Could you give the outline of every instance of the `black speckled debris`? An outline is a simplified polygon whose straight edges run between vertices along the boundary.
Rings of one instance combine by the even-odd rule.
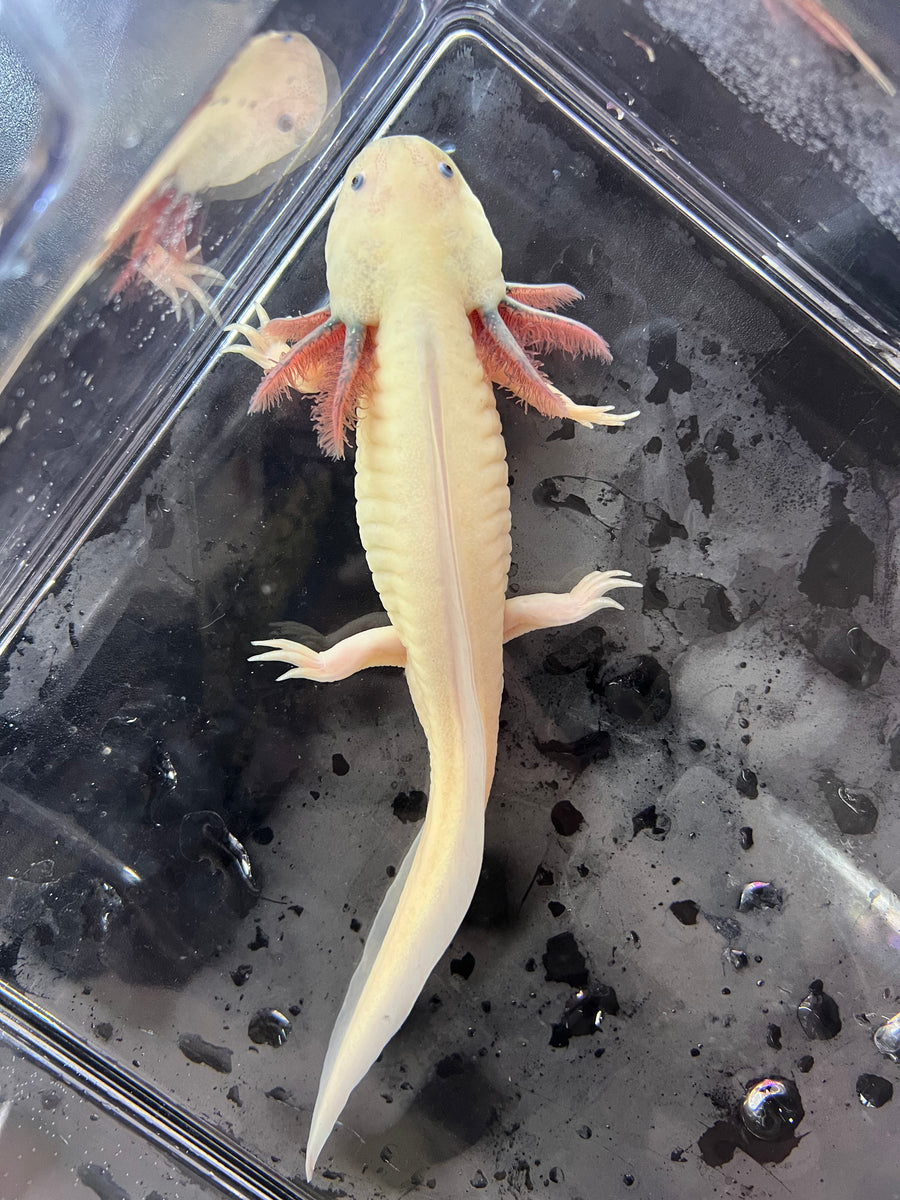
[[[502,1100],[495,1087],[476,1063],[457,1053],[445,1057],[436,1064],[433,1075],[420,1090],[411,1113],[424,1128],[436,1127],[459,1148],[473,1146],[480,1142],[497,1119],[498,1112],[502,1110]]]
[[[879,1108],[890,1102],[893,1097],[893,1084],[888,1080],[875,1074],[865,1073],[858,1076],[856,1083],[856,1093],[861,1103],[866,1107]]]
[[[332,770],[335,775],[340,776],[344,776],[349,772],[350,768],[349,764],[344,756],[339,753],[332,754]]]
[[[671,706],[671,689],[669,675],[654,657],[646,654],[616,665],[603,675],[600,681],[599,693],[608,709],[621,719],[631,723],[652,724],[660,721],[668,712]]]
[[[729,632],[737,628],[739,621],[735,615],[727,592],[721,584],[713,583],[706,588],[701,604],[707,615],[707,626],[710,633],[716,634]]]
[[[565,799],[557,802],[551,810],[551,821],[557,833],[563,836],[572,836],[582,828],[585,822],[583,815],[569,800]]]
[[[569,638],[556,647],[544,660],[544,669],[548,674],[557,675],[572,674],[589,666],[598,664],[602,661],[604,633],[602,629],[596,626],[588,626],[573,637]]]
[[[680,923],[686,926],[696,925],[700,910],[699,905],[694,901],[689,899],[672,902],[669,906],[670,910]]]
[[[263,931],[260,925],[257,924],[255,928],[255,936],[253,941],[246,947],[252,951],[257,951],[268,947],[269,943],[269,938]]]
[[[809,986],[809,992],[798,1005],[797,1012],[798,1019],[805,1034],[811,1040],[830,1040],[840,1033],[842,1026],[838,1005],[831,996],[824,992],[822,980],[814,980]]]
[[[661,506],[654,502],[647,502],[642,507],[644,515],[650,524],[648,535],[648,545],[650,549],[658,549],[669,544],[674,537],[683,540],[687,540],[688,534],[686,527],[674,519]]]
[[[248,980],[252,974],[253,968],[251,964],[242,964],[230,972],[231,979],[235,986],[242,987]]]
[[[658,812],[654,803],[643,808],[632,816],[633,837],[646,830],[653,838],[660,841],[664,840],[671,828],[671,819],[665,812]]]
[[[715,493],[714,480],[706,453],[699,449],[685,459],[684,470],[688,486],[688,493],[690,498],[696,500],[705,516],[709,517],[713,509]]]
[[[812,547],[799,581],[799,589],[816,605],[847,609],[853,608],[862,596],[872,597],[874,584],[875,548],[870,538],[846,515],[841,515],[819,535]]]
[[[579,775],[591,762],[608,758],[611,746],[611,738],[608,732],[599,728],[570,741],[563,741],[556,739],[541,741],[535,738],[535,746],[544,756],[568,770]]]
[[[220,1073],[230,1073],[232,1068],[232,1051],[228,1048],[209,1043],[199,1035],[190,1033],[180,1035],[178,1039],[178,1046],[182,1053],[189,1061],[208,1066]]]
[[[590,506],[581,495],[562,490],[560,483],[561,478],[566,485],[566,477],[549,477],[540,481],[533,490],[532,499],[537,506],[555,509],[567,509],[588,517],[593,516]]]
[[[79,1182],[92,1191],[102,1200],[130,1200],[129,1192],[116,1183],[107,1167],[96,1164],[90,1163],[78,1167],[76,1172]]]
[[[742,851],[747,851],[751,849],[754,843],[753,830],[750,826],[740,827],[739,834],[740,844]]]
[[[889,657],[889,650],[875,640],[849,616],[834,609],[828,609],[817,613],[806,622],[799,631],[801,640],[819,664],[844,683],[857,690],[866,690],[879,682],[883,668]]]
[[[23,937],[19,936],[7,943],[0,943],[0,977],[4,977],[12,982],[16,982],[15,970],[23,941]]]
[[[464,980],[468,980],[472,974],[476,963],[474,956],[471,952],[466,952],[461,957],[451,959],[450,966],[450,971],[452,975],[458,976]]]
[[[692,387],[692,377],[690,369],[677,361],[677,328],[671,318],[661,318],[650,322],[647,364],[658,378],[644,399],[649,404],[663,405],[668,401],[670,390],[682,395]]]
[[[718,934],[730,942],[734,942],[742,936],[742,928],[740,924],[735,918],[713,913],[703,913],[705,918]]]
[[[652,611],[663,611],[668,607],[670,602],[668,597],[659,584],[661,573],[659,567],[650,567],[647,571],[642,592],[643,609],[645,612]]]
[[[547,940],[545,952],[542,957],[546,981],[566,983],[575,988],[581,988],[586,985],[588,978],[586,961],[576,942],[572,933],[567,931],[553,936]]]
[[[815,1060],[812,1055],[804,1055],[796,1060],[796,1066],[799,1071],[804,1074],[808,1074],[813,1068]]]
[[[781,1027],[774,1023],[767,1024],[766,1042],[769,1047],[779,1051],[782,1047],[781,1041],[782,1033]]]
[[[414,823],[424,819],[427,806],[427,795],[422,791],[413,789],[408,793],[404,792],[398,793],[392,803],[392,810],[395,816],[403,823]]]
[[[464,920],[467,924],[482,928],[492,928],[505,925],[509,918],[509,885],[507,868],[505,859],[493,852],[487,852],[484,857],[475,893]]]

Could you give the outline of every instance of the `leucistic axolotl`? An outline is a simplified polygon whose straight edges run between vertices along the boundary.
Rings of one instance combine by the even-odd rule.
[[[553,347],[611,359],[604,339],[575,321],[551,312],[579,296],[567,285],[506,285],[501,270],[501,250],[480,204],[449,155],[420,137],[396,136],[373,142],[348,167],[328,229],[326,253],[330,307],[293,319],[263,320],[261,327],[237,326],[251,344],[239,348],[267,371],[252,399],[251,411],[265,410],[294,390],[318,394],[312,411],[323,451],[342,458],[349,430],[355,426],[357,515],[363,547],[391,625],[356,633],[321,653],[284,638],[253,643],[265,649],[253,659],[289,664],[281,679],[341,680],[368,666],[401,666],[430,750],[430,785],[426,819],[382,903],[330,1038],[308,1140],[306,1164],[308,1178],[350,1094],[409,1014],[429,974],[453,938],[473,897],[482,862],[485,807],[494,773],[503,672],[502,643],[530,631],[580,621],[600,609],[622,607],[607,594],[615,588],[639,586],[623,570],[591,571],[569,592],[506,597],[511,544],[508,468],[492,380],[546,416],[569,418],[579,424],[619,426],[638,414],[575,404],[543,376],[534,353]]]
[[[218,271],[201,263],[198,225],[203,205],[212,199],[240,200],[259,194],[285,172],[310,158],[328,141],[340,115],[340,84],[332,62],[300,32],[268,31],[253,38],[244,46],[135,190],[107,234],[106,254],[128,245],[129,257],[112,287],[113,296],[134,283],[144,282],[168,297],[178,318],[184,306],[191,315],[194,300],[204,312],[216,313],[204,285],[224,282]]]

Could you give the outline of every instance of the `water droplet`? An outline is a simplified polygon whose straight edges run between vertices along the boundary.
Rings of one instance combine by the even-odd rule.
[[[778,1077],[761,1079],[750,1086],[741,1102],[740,1113],[744,1126],[754,1137],[767,1141],[774,1141],[791,1136],[805,1114],[798,1090],[792,1081]]]
[[[140,146],[143,140],[143,134],[141,129],[136,125],[131,125],[122,130],[121,143],[123,149],[128,150],[135,149]]]
[[[898,1013],[874,1031],[873,1038],[876,1049],[882,1054],[895,1062],[900,1062],[900,1013]]]
[[[619,1004],[614,988],[601,983],[597,983],[588,988],[578,990],[566,1003],[561,1021],[552,1026],[550,1046],[556,1048],[567,1047],[570,1038],[590,1035],[600,1029],[604,1014],[615,1015],[619,1012]]]
[[[179,848],[184,857],[195,862],[206,860],[214,870],[218,870],[239,883],[246,896],[255,899],[259,894],[259,888],[253,876],[251,861],[242,843],[230,833],[221,815],[213,811],[198,811],[184,815],[179,832]],[[161,775],[165,776],[163,756],[158,764]],[[174,786],[173,780],[169,779],[169,786]]]
[[[866,1107],[879,1108],[888,1103],[893,1098],[893,1086],[890,1081],[874,1074],[864,1073],[857,1078],[856,1085],[857,1095],[861,1103]]]
[[[745,912],[767,908],[768,909],[780,910],[782,906],[782,895],[779,889],[771,882],[756,881],[747,884],[742,891],[738,906],[740,911]]]
[[[746,967],[749,960],[745,951],[729,948],[725,953],[724,957],[735,970],[740,970]]]
[[[292,1029],[292,1024],[288,1017],[275,1008],[264,1008],[257,1011],[251,1018],[248,1024],[248,1036],[253,1043],[258,1045],[267,1044],[276,1048],[282,1046],[285,1042]]]
[[[878,808],[870,796],[862,792],[857,792],[834,780],[826,779],[820,785],[838,828],[843,833],[849,835],[863,835],[873,832],[876,826],[878,817]]]
[[[842,1024],[837,1003],[823,989],[822,980],[814,980],[810,985],[808,993],[799,1004],[797,1010],[798,1019],[805,1034],[810,1040],[831,1040],[841,1031]]]
[[[739,772],[736,782],[736,787],[739,793],[750,799],[756,799],[758,796],[758,778],[755,772],[748,768],[744,767]]]

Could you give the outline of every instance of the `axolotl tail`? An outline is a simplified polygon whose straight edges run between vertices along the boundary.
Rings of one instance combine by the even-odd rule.
[[[486,757],[483,730],[473,691],[461,718],[460,758],[454,763],[443,763],[443,755],[432,756],[429,805],[424,826],[411,846],[377,914],[333,1030],[327,1050],[307,1144],[306,1175],[310,1180],[320,1153],[350,1095],[409,1014],[428,977],[453,938],[469,906],[477,884],[483,855]]]

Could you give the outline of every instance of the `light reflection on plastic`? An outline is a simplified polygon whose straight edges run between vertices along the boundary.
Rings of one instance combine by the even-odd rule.
[[[57,187],[47,187],[33,203],[32,210],[35,214],[39,215],[43,214],[56,198],[57,194]]]
[[[887,943],[892,949],[900,951],[900,897],[880,882],[876,877],[863,871],[855,865],[845,853],[810,828],[802,827],[802,835],[808,851],[820,859],[826,869],[837,879],[844,883],[862,908],[882,920],[889,928]],[[785,840],[790,841],[789,833],[797,833],[796,823],[774,810],[771,815],[774,821],[790,827],[783,830]],[[855,924],[861,921],[864,915],[862,910],[853,919]]]

